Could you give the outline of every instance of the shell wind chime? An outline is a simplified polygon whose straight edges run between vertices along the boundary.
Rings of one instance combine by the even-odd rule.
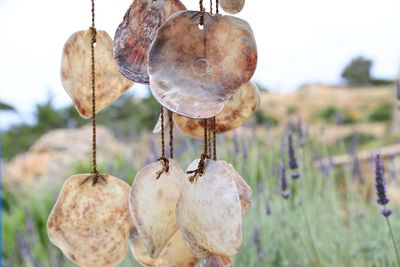
[[[190,11],[178,0],[134,0],[128,9],[112,40],[107,33],[95,28],[95,6],[92,0],[92,23],[89,30],[76,32],[69,38],[64,47],[61,68],[61,80],[81,117],[92,119],[92,154],[93,168],[91,173],[74,175],[66,181],[48,219],[47,228],[49,239],[73,262],[83,267],[116,266],[126,257],[129,247],[135,259],[143,266],[173,266],[180,267],[203,266],[232,266],[235,254],[239,251],[243,239],[242,218],[250,207],[252,190],[230,163],[217,159],[217,135],[241,126],[257,109],[260,101],[257,87],[250,80],[255,71],[257,63],[257,51],[252,29],[246,21],[232,16],[219,14],[219,5],[225,12],[233,14],[240,12],[244,5],[244,0],[215,0],[215,14],[213,10],[214,1],[210,1],[210,9],[207,13],[201,0],[199,2],[199,11]],[[158,160],[138,171],[131,187],[120,179],[97,171],[96,148],[96,114],[125,92],[134,82],[149,85],[152,94],[160,104],[160,116],[153,133],[161,133],[161,154]],[[190,137],[203,140],[203,152],[183,171],[174,157],[174,126]],[[168,136],[169,156],[166,155],[166,140]]]

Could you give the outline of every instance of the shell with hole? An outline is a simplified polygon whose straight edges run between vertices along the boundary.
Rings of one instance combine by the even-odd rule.
[[[81,174],[70,177],[63,186],[59,196],[50,214],[47,224],[47,231],[50,241],[62,250],[66,257],[80,266],[91,267],[103,266],[108,267],[115,266],[124,259],[127,253],[129,233],[133,226],[131,220],[127,201],[130,189],[129,185],[119,179],[102,173],[98,183],[93,187],[91,178],[94,174]]]
[[[183,234],[185,243],[189,250],[198,258],[206,258],[212,255],[231,257],[235,255],[241,246],[242,240],[242,217],[241,206],[236,186],[230,170],[223,164],[219,162],[211,160],[206,160],[205,164],[204,175],[196,177],[193,183],[186,179],[183,191],[177,207],[177,218],[180,229]],[[188,171],[192,171],[198,167],[199,160],[195,160],[188,166]]]
[[[175,212],[176,206],[180,197],[184,181],[186,176],[174,159],[169,159],[169,168],[168,173],[165,169],[164,161],[158,161],[145,167],[138,172],[132,186],[129,197],[129,206],[133,220],[135,226],[148,251],[151,258],[157,258],[166,244],[178,229]]]
[[[220,0],[219,3],[223,10],[228,13],[233,14],[239,13],[243,8],[245,3],[245,0]]]
[[[210,118],[221,112],[226,102],[239,88],[242,84],[250,80],[256,68],[257,60],[257,52],[255,40],[250,26],[247,22],[231,16],[204,14],[204,29],[199,29],[200,13],[195,11],[182,11],[174,14],[159,29],[150,49],[148,59],[148,69],[152,94],[166,108],[181,115],[192,118]]]
[[[169,266],[180,267],[192,267],[196,265],[198,261],[198,259],[190,253],[184,244],[181,232],[177,231],[167,243],[162,250],[159,256],[155,259],[149,256],[147,249],[135,228],[130,234],[129,241],[130,247],[135,259],[143,266],[152,267],[165,267]]]
[[[80,115],[84,118],[90,118],[92,115],[92,89],[91,48],[92,32],[90,29],[85,31],[78,31],[71,36],[64,45],[61,66],[61,79],[63,87],[67,91]],[[95,72],[96,114],[103,109],[120,96],[132,86],[132,82],[121,75],[113,58],[112,51],[112,39],[105,31],[97,30],[96,36],[95,57]]]
[[[241,126],[255,112],[259,106],[260,100],[260,94],[255,84],[251,82],[247,82],[241,86],[237,92],[231,97],[225,105],[221,113],[217,114],[215,120],[215,130],[217,134],[226,132]],[[175,125],[184,133],[193,138],[202,139],[204,135],[204,120],[197,120],[182,116],[178,114],[174,114],[173,117]]]
[[[114,56],[120,71],[126,77],[135,82],[145,84],[149,84],[149,79],[147,71],[147,57],[149,48],[158,29],[166,20],[168,17],[178,11],[187,9],[179,0],[134,0],[125,15],[122,22],[116,30],[114,41]]]

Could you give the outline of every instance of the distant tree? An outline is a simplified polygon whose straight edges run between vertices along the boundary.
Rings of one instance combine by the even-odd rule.
[[[347,84],[353,86],[361,86],[371,84],[372,80],[373,80],[371,76],[371,69],[373,64],[372,61],[361,56],[358,56],[360,57],[353,58],[350,63],[346,66],[342,73],[342,78],[344,78]]]
[[[11,105],[4,102],[0,101],[0,111],[5,111],[16,112],[16,109],[12,106]]]

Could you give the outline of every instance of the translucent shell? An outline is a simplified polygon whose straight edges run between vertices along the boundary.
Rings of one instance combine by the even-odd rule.
[[[114,56],[119,67],[120,72],[129,79],[135,82],[145,84],[149,84],[149,79],[147,71],[147,58],[149,47],[158,29],[166,20],[169,16],[180,10],[185,10],[185,6],[178,0],[135,0],[127,11],[122,22],[116,30],[114,41]]]
[[[90,118],[92,115],[92,86],[91,63],[91,47],[92,33],[90,29],[85,31],[79,31],[73,34],[67,41],[64,46],[61,65],[61,77],[62,85],[70,96],[77,110],[83,118]],[[112,40],[106,32],[98,30],[96,35],[95,58],[96,113],[100,111],[121,95],[132,86],[132,82],[127,79],[120,74],[113,58],[112,51]]]
[[[148,68],[151,90],[156,99],[166,108],[181,115],[192,118],[210,118],[222,111],[225,103],[239,88],[242,84],[250,80],[256,68],[257,60],[257,52],[255,40],[250,26],[246,21],[230,16],[204,14],[204,29],[199,29],[200,13],[195,11],[181,11],[171,16],[159,29],[150,49],[148,59]]]
[[[99,182],[93,187],[91,178],[85,182],[83,182],[93,174],[81,174],[70,177],[65,183],[57,200],[55,205],[50,214],[47,224],[47,230],[50,241],[62,250],[66,257],[80,266],[90,267],[105,266],[103,267],[115,266],[124,259],[127,253],[129,233],[133,226],[131,222],[127,201],[130,188],[128,184],[119,179],[109,175],[102,175],[104,179],[99,179]]]
[[[186,178],[184,189],[180,200],[177,207],[177,219],[187,247],[197,258],[206,258],[212,255],[230,257],[236,254],[240,247],[242,242],[242,220],[241,205],[235,183],[230,171],[225,165],[216,161],[206,160],[205,165],[205,171],[203,175],[199,177],[192,183]],[[197,168],[199,160],[194,160],[187,169],[191,171]]]
[[[184,244],[180,231],[176,231],[172,237],[167,243],[162,250],[159,256],[155,259],[149,256],[146,247],[140,237],[135,228],[130,234],[129,244],[134,257],[138,262],[144,266],[153,267],[167,267],[171,266],[178,267],[192,267],[196,265],[199,260],[191,254],[188,250]]]
[[[239,13],[243,8],[245,3],[245,0],[220,0],[219,3],[223,10],[228,13],[233,14]]]
[[[150,164],[138,172],[135,178],[129,197],[129,206],[133,220],[134,225],[136,228],[147,249],[149,256],[153,258],[157,258],[166,244],[178,229],[178,225],[176,221],[175,209],[182,190],[183,184],[186,176],[177,163],[173,160],[169,158],[169,172],[163,172],[164,164],[160,161]],[[158,179],[158,171],[163,173]]]
[[[223,133],[241,126],[246,120],[252,116],[259,106],[260,100],[260,94],[255,84],[251,82],[247,82],[241,86],[237,92],[231,97],[225,105],[221,113],[216,116],[216,133]],[[202,139],[204,134],[204,120],[198,120],[185,117],[178,114],[174,114],[173,117],[175,125],[184,133],[193,138]]]
[[[224,165],[229,169],[232,176],[235,182],[236,187],[238,192],[242,210],[242,214],[245,215],[250,207],[251,203],[252,189],[234,168],[231,164],[224,161],[217,161],[220,163]]]

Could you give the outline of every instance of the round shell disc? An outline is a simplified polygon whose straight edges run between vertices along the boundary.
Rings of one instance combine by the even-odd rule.
[[[247,212],[250,207],[251,203],[252,189],[234,168],[231,164],[224,161],[217,161],[222,164],[223,164],[229,169],[234,180],[236,185],[239,196],[240,201],[243,215],[247,213]]]
[[[172,237],[167,243],[162,250],[159,256],[155,259],[150,257],[145,246],[136,229],[130,232],[130,242],[129,240],[130,247],[135,259],[144,266],[153,267],[171,266],[180,267],[192,267],[196,265],[198,261],[188,250],[184,244],[180,231],[176,231]]]
[[[185,6],[178,0],[135,0],[127,11],[122,22],[116,30],[114,41],[114,56],[119,67],[120,72],[129,79],[135,82],[145,84],[149,84],[149,79],[147,71],[147,57],[149,48],[159,27],[165,22],[168,17],[178,11],[185,10]]]
[[[162,172],[161,176],[157,179],[158,175],[157,173],[162,171],[164,167],[164,163],[160,161],[151,164],[139,171],[136,176],[129,196],[129,206],[133,220],[134,225],[136,228],[148,251],[151,258],[157,258],[168,241],[178,229],[178,225],[176,221],[175,209],[178,202],[186,175],[183,172],[175,160],[169,159],[169,172]]]
[[[245,0],[220,0],[219,3],[223,10],[228,13],[233,14],[239,13],[243,8],[245,3]]]
[[[50,214],[47,224],[47,230],[50,241],[60,248],[67,257],[80,266],[91,267],[101,266],[108,267],[115,266],[124,259],[127,253],[129,233],[133,226],[131,222],[128,205],[129,185],[119,179],[109,175],[101,174],[102,177],[96,185],[92,187],[92,179],[83,182],[92,176],[92,174],[79,174],[71,177],[65,182],[55,205]]]
[[[148,64],[151,91],[157,100],[168,109],[178,114],[192,118],[210,118],[221,112],[225,103],[238,89],[244,83],[250,80],[255,70],[257,62],[257,52],[255,40],[250,26],[246,21],[230,16],[204,14],[204,29],[199,29],[200,13],[195,11],[181,11],[171,16],[159,29],[149,51]]]
[[[183,234],[185,243],[189,250],[198,258],[206,258],[212,255],[231,257],[236,254],[241,245],[242,239],[242,220],[241,205],[235,183],[230,170],[223,164],[219,162],[206,159],[204,175],[197,177],[193,183],[186,179],[182,195],[177,207],[177,219],[181,230]],[[197,168],[199,160],[194,160],[187,169],[191,171]]]
[[[73,34],[67,41],[64,46],[61,65],[61,80],[63,86],[72,99],[73,102],[80,115],[84,118],[90,118],[92,115],[92,86],[91,63],[91,47],[92,33],[90,29],[85,31],[79,31]],[[121,95],[132,86],[132,82],[121,75],[119,72],[112,54],[112,40],[106,32],[98,30],[96,35],[95,58],[95,69],[96,109],[96,113],[100,111]]]
[[[247,82],[241,86],[237,92],[231,97],[225,105],[221,113],[216,116],[216,133],[223,133],[241,126],[256,110],[258,108],[260,101],[260,94],[255,84],[251,82]],[[182,132],[193,138],[199,139],[203,139],[204,133],[204,120],[197,120],[182,116],[178,114],[173,114],[174,123]]]

